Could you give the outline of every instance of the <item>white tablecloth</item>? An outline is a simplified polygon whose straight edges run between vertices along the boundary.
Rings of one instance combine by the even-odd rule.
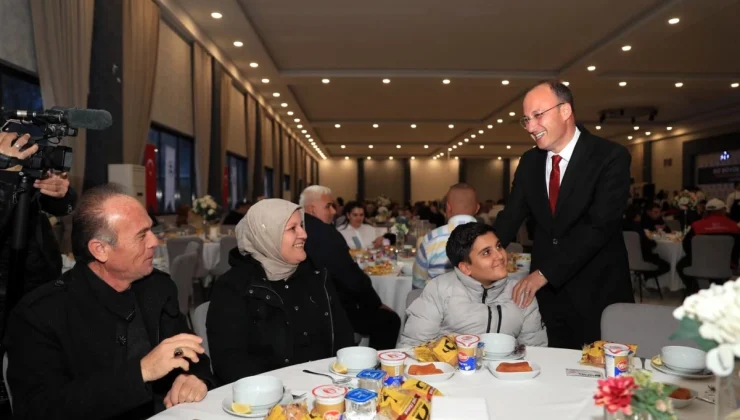
[[[669,272],[659,277],[659,282],[663,288],[667,288],[671,291],[678,291],[684,289],[685,287],[680,278],[676,269],[676,265],[685,254],[683,250],[682,243],[664,239],[656,239],[657,247],[653,250],[664,260],[669,263],[671,268]]]
[[[527,359],[538,364],[543,368],[541,374],[532,380],[520,381],[502,381],[494,378],[488,370],[481,370],[469,376],[457,374],[444,383],[435,384],[445,395],[486,399],[490,420],[506,419],[591,420],[603,418],[603,408],[594,406],[593,394],[597,386],[597,379],[566,376],[565,368],[601,370],[578,365],[581,353],[575,350],[540,348],[527,348]],[[222,400],[231,394],[231,385],[226,385],[211,391],[202,402],[178,405],[157,415],[153,419],[235,419],[221,409]],[[302,373],[303,368],[325,373],[332,359],[325,359],[274,371],[269,374],[278,377],[294,394],[309,391],[316,386],[329,383],[329,379]],[[678,417],[683,420],[704,420],[712,418],[714,406],[696,399],[690,406],[678,411]],[[703,394],[712,380],[688,381],[655,372],[654,379],[693,389]]]
[[[406,298],[412,287],[412,276],[398,276],[397,273],[393,275],[379,276],[370,276],[372,281],[373,287],[378,294],[383,304],[393,309],[398,314],[401,319],[401,331],[403,331],[405,320]]]
[[[203,246],[203,260],[204,268],[209,271],[216,267],[220,259],[220,242],[205,242]],[[155,257],[165,258],[169,261],[171,261],[170,257],[168,253],[166,244],[158,246],[155,250]]]

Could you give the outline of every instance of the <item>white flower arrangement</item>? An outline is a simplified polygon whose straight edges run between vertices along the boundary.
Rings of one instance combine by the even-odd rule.
[[[376,198],[376,203],[377,207],[388,207],[392,204],[390,199],[383,195],[381,195]]]
[[[728,281],[723,285],[714,284],[709,288],[686,298],[682,306],[675,310],[673,316],[681,321],[679,330],[673,337],[680,338],[695,339],[702,349],[707,350],[707,367],[717,376],[727,376],[732,373],[736,357],[740,359],[740,278],[733,281]]]
[[[220,206],[215,201],[212,196],[208,195],[198,198],[193,201],[192,208],[192,212],[202,217],[204,221],[213,221],[219,219],[220,215]]]

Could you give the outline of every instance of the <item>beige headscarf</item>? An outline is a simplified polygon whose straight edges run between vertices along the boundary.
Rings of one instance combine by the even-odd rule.
[[[238,248],[242,254],[249,254],[262,264],[268,280],[273,281],[288,279],[296,270],[297,265],[287,263],[283,258],[280,251],[283,234],[286,224],[295,211],[300,210],[300,206],[282,199],[266,199],[260,201],[251,207],[247,213],[237,225],[235,230]]]

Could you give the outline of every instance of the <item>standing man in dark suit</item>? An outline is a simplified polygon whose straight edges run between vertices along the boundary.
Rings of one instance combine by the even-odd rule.
[[[371,280],[351,257],[346,241],[339,231],[332,224],[335,213],[332,190],[324,186],[314,185],[306,188],[300,196],[300,205],[305,210],[304,225],[308,237],[305,246],[305,250],[308,256],[315,264],[328,270],[336,288],[340,299],[355,332],[369,336],[369,346],[378,350],[392,349],[396,347],[401,325],[400,317],[390,308],[383,304],[373,287]]]
[[[532,260],[532,272],[515,287],[512,298],[523,307],[528,306],[536,295],[547,330],[550,347],[575,348],[600,339],[600,320],[604,308],[613,303],[634,301],[631,288],[627,256],[621,228],[622,216],[627,205],[630,177],[630,155],[624,147],[593,135],[576,127],[572,92],[559,81],[545,81],[532,88],[525,96],[521,124],[536,143],[537,148],[526,152],[521,159],[515,175],[515,181],[505,209],[498,215],[495,225],[496,233],[505,246],[513,240],[522,222],[529,216],[536,221]]]

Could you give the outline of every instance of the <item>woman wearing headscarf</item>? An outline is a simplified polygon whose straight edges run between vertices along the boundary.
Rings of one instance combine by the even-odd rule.
[[[302,213],[299,206],[281,199],[266,199],[255,204],[236,227],[237,247],[230,252],[229,261],[232,268],[215,282],[208,312],[206,325],[211,359],[215,374],[226,383],[250,376],[296,364],[334,356],[339,349],[354,345],[353,331],[325,269],[316,268],[306,255],[304,247],[307,236],[302,223]]]

